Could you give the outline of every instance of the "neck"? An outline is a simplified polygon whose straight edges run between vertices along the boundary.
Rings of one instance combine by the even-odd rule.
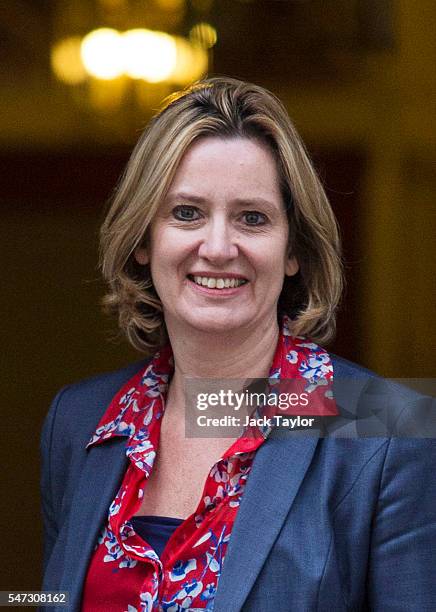
[[[184,377],[224,379],[264,378],[268,377],[277,345],[279,334],[279,328],[275,316],[269,320],[252,328],[224,334],[206,332],[188,329],[184,334],[167,324],[168,333],[174,357],[175,371],[171,382],[169,396],[173,402],[178,403],[184,396]]]

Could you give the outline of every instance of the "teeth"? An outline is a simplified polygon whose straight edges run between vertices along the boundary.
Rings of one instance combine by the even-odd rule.
[[[248,281],[242,279],[228,278],[202,277],[198,276],[192,277],[196,284],[206,287],[210,288],[219,289],[239,287]]]

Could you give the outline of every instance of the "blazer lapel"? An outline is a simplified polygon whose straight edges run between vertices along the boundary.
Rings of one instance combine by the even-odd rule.
[[[79,610],[82,593],[88,565],[99,530],[107,517],[108,509],[119,487],[127,465],[127,459],[125,454],[126,438],[122,437],[117,437],[100,445],[92,447],[87,451],[88,453],[77,490],[72,501],[65,554],[65,563],[62,584],[64,590],[69,591],[69,610]]]
[[[257,451],[233,528],[214,603],[214,612],[239,612],[243,605],[257,577],[284,522],[312,459],[318,440],[319,431],[313,431],[311,437],[305,432],[290,432],[285,430],[280,433],[280,428],[275,428],[262,446]]]

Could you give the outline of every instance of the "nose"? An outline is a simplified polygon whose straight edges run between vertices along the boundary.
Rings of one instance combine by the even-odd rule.
[[[238,256],[238,248],[235,242],[232,229],[226,219],[221,217],[210,221],[204,229],[205,233],[198,252],[199,257],[206,259],[212,263],[218,265],[222,265],[234,259]]]

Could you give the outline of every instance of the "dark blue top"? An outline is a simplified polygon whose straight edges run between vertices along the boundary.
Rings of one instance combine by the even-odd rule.
[[[160,558],[164,549],[169,539],[176,529],[183,521],[184,519],[179,518],[156,516],[134,516],[130,521],[136,533],[150,545],[155,550]]]

